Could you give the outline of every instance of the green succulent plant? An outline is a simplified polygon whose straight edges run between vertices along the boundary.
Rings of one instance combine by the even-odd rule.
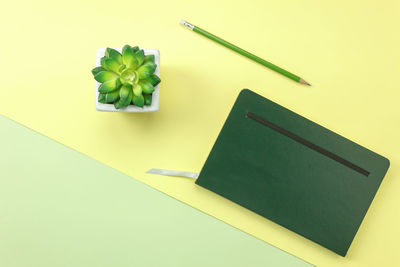
[[[152,99],[152,95],[155,86],[161,82],[160,78],[154,74],[157,66],[154,62],[154,55],[145,55],[143,50],[136,46],[132,47],[126,44],[122,50],[122,54],[116,50],[111,48],[107,48],[104,56],[101,60],[101,65],[91,70],[95,80],[102,84],[98,88],[99,93],[98,100],[101,103],[113,103],[116,109],[124,108],[131,104],[141,107],[145,105],[151,105]]]

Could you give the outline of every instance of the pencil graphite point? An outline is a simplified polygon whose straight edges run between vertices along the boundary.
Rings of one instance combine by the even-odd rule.
[[[304,84],[310,86],[311,86],[311,84],[307,82],[303,79],[301,78],[299,81],[299,83]]]
[[[192,30],[193,30],[194,27],[195,26],[189,23],[184,20],[181,19],[180,22],[180,24]]]

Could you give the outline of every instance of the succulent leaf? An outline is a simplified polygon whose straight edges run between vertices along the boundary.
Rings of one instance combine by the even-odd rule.
[[[142,94],[142,88],[140,84],[136,84],[133,88],[133,93],[134,95],[139,96]]]
[[[107,103],[106,100],[106,94],[104,94],[100,93],[98,96],[98,102],[103,103]]]
[[[128,45],[125,45],[122,49],[122,55],[123,55],[125,50],[129,49],[133,49],[132,48],[131,46],[127,44]]]
[[[140,85],[143,93],[146,94],[151,94],[154,90],[154,88],[150,81],[146,80],[142,80],[137,84]]]
[[[106,71],[105,70],[103,67],[99,66],[100,67],[95,67],[95,68],[91,70],[93,71],[91,71],[93,75],[95,75],[100,72],[102,71]]]
[[[135,47],[132,47],[133,52],[136,53],[139,49],[139,47],[137,46],[133,46]]]
[[[128,96],[125,100],[121,100],[123,103],[123,107],[125,107],[129,106],[130,102],[131,103],[133,95],[132,91],[131,90]]]
[[[126,98],[123,102],[123,107],[125,107],[129,106],[130,102],[131,103],[133,96],[132,92],[131,91],[128,97],[129,98]]]
[[[151,74],[146,80],[145,78],[145,81],[149,81],[154,87],[157,85],[161,82],[160,78],[156,75],[155,74]]]
[[[146,62],[150,62],[154,63],[155,61],[155,56],[153,55],[146,55],[144,59],[144,64],[148,63]]]
[[[113,79],[105,82],[100,85],[98,89],[99,92],[102,93],[107,93],[116,90],[120,85],[119,78],[115,79]]]
[[[144,106],[144,99],[143,95],[138,96],[134,95],[133,94],[133,98],[132,100],[133,104],[137,106],[142,107]]]
[[[119,72],[121,73],[124,69],[125,71],[126,65],[122,64],[119,68]]]
[[[137,51],[135,54],[134,53],[137,63],[139,64],[136,66],[141,66],[143,64],[144,60],[144,51],[142,50]]]
[[[102,71],[98,73],[94,76],[94,78],[95,80],[101,83],[106,82],[106,81],[118,78],[118,75],[113,72],[109,71]]]
[[[144,104],[149,106],[150,104],[151,106],[152,100],[152,95],[150,94],[145,94],[144,97]]]
[[[121,65],[123,63],[122,60],[122,55],[116,50],[111,48],[107,48],[105,53],[106,57],[111,58],[115,60]]]
[[[135,55],[132,48],[128,45],[126,45],[123,47],[122,54],[123,64],[125,64],[127,68],[130,68],[135,69],[138,65],[137,61],[134,55]]]
[[[120,65],[117,61],[111,58],[102,58],[102,60],[101,60],[103,68],[105,68],[107,70],[114,71],[112,72],[119,73],[119,69]]]
[[[132,92],[131,88],[130,88],[126,86],[122,86],[119,94],[122,107],[125,107],[129,105],[132,99]]]
[[[118,109],[122,108],[122,101],[119,99],[118,101],[114,102],[114,106],[117,110]]]
[[[119,90],[114,90],[114,91],[107,93],[106,92],[105,98],[105,102],[108,103],[112,103],[116,101],[119,97]]]
[[[105,64],[105,60],[108,58],[105,56],[101,58],[100,63],[101,61],[101,67],[106,70],[107,70]]]
[[[131,90],[130,88],[124,85],[120,88],[120,90],[119,95],[121,99],[126,99],[124,98],[128,97],[129,94]]]
[[[155,70],[157,66],[157,65],[151,62],[148,62],[137,69],[137,71],[139,75],[139,79],[145,79],[149,77]]]

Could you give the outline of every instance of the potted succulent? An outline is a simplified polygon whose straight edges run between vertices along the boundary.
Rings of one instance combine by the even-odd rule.
[[[97,50],[97,66],[91,71],[96,81],[96,109],[102,111],[127,112],[153,112],[158,111],[159,99],[160,68],[159,70],[160,60],[159,51],[152,49],[140,49],[136,46],[125,45],[122,49],[102,48]]]

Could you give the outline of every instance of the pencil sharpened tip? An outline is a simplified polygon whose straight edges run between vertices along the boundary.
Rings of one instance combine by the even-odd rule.
[[[301,78],[299,81],[299,83],[304,84],[310,86],[311,86],[311,84],[307,82],[303,79]]]

